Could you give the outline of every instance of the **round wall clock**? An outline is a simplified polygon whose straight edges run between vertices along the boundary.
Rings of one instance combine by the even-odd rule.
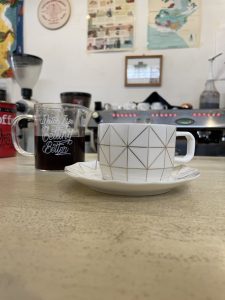
[[[68,0],[41,0],[39,5],[38,8],[38,18],[41,24],[46,28],[52,30],[58,29],[65,25],[68,21],[70,16],[71,9],[70,4]]]

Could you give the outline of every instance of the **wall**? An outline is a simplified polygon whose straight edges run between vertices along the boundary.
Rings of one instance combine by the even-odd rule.
[[[87,0],[70,0],[72,12],[69,22],[63,28],[54,31],[48,30],[41,26],[37,17],[38,0],[25,0],[24,19],[24,49],[26,53],[37,55],[43,58],[44,63],[40,78],[34,89],[34,98],[41,102],[59,102],[59,93],[65,91],[83,91],[92,93],[92,103],[96,101],[109,102],[116,104],[121,104],[131,101],[142,101],[151,93],[156,90],[169,102],[174,105],[178,105],[184,102],[192,103],[197,109],[200,94],[203,89],[208,72],[208,58],[216,53],[216,32],[221,29],[224,23],[225,0],[202,0],[202,15],[201,44],[199,48],[150,51],[146,49],[147,23],[147,0],[136,0],[137,9],[136,22],[136,50],[131,52],[97,53],[86,53],[86,40],[87,24],[86,20]],[[135,54],[162,54],[164,59],[162,84],[161,88],[138,88],[124,87],[124,65],[125,55],[133,55]],[[225,82],[219,82],[218,87],[222,95],[221,106],[224,106]],[[14,100],[20,99],[18,86],[14,83]],[[225,50],[222,60],[225,61]]]

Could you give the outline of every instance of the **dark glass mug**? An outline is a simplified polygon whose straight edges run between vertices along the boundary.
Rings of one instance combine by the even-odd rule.
[[[91,111],[87,108],[83,106],[72,104],[48,103],[36,103],[34,109],[34,115],[20,115],[15,118],[12,124],[12,138],[14,146],[19,153],[26,156],[35,156],[35,168],[41,170],[64,170],[65,166],[73,164],[77,162],[85,160],[85,128],[91,115]],[[26,151],[22,149],[19,143],[17,135],[18,122],[24,119],[29,120],[34,122],[34,145],[35,149],[34,154]]]

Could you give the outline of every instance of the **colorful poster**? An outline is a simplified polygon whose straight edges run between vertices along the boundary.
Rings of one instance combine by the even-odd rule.
[[[19,53],[23,53],[23,0],[0,0],[0,77],[3,78],[12,77],[12,71],[8,60],[9,56],[9,53],[15,51]]]
[[[134,38],[134,22],[135,4],[135,0],[88,0],[88,33],[87,50],[96,52],[103,51],[111,51],[130,50],[133,48]]]
[[[198,47],[200,39],[200,12],[201,0],[149,0],[149,7],[148,30],[148,49],[186,48],[193,47]]]

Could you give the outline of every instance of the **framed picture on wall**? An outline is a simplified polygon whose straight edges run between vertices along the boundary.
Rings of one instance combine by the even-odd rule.
[[[64,26],[68,21],[70,17],[71,11],[70,3],[69,0],[50,0],[52,1],[46,0],[41,0],[38,7],[38,17],[40,24],[46,28],[51,30],[55,30],[60,28]]]
[[[161,86],[162,70],[162,63],[163,59],[162,55],[144,55],[142,56],[126,56],[125,59],[125,86],[131,87],[150,86]]]

